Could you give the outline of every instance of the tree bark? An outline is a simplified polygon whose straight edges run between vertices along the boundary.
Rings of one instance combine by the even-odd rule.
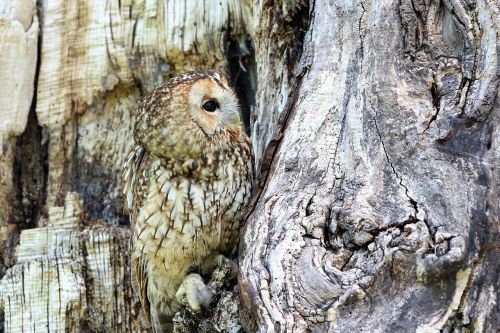
[[[0,242],[0,332],[136,332],[145,330],[139,319],[139,307],[131,287],[128,257],[128,217],[123,214],[120,176],[138,103],[157,84],[187,70],[214,69],[228,75],[237,90],[251,135],[259,173],[241,237],[239,283],[241,321],[247,332],[493,332],[499,324],[498,295],[500,288],[499,260],[500,162],[499,134],[500,6],[495,0],[405,0],[337,2],[323,0],[223,1],[118,1],[78,0],[64,1],[0,0]],[[177,331],[240,332],[233,292],[224,291],[211,316],[201,321],[189,315],[177,317]]]
[[[13,203],[15,196],[14,172],[13,168],[15,156],[16,141],[15,137],[24,132],[28,122],[28,116],[34,92],[34,80],[36,68],[38,35],[39,30],[38,23],[38,17],[35,12],[33,3],[20,1],[10,4],[0,3],[0,64],[0,145],[2,149],[2,157],[0,161],[0,251],[2,255],[0,261],[0,276],[3,275],[5,267],[13,264],[12,258],[5,255],[15,245],[16,241],[17,226],[12,220],[17,216]]]
[[[265,2],[253,11],[260,23],[255,36],[258,77],[270,78],[257,93],[256,126],[275,124],[272,136],[253,132],[258,152],[270,142],[262,154],[261,171],[242,236],[240,251],[240,290],[244,309],[242,317],[248,332],[493,332],[499,327],[498,292],[500,286],[499,263],[499,101],[499,4],[493,1],[420,1],[402,0],[381,2],[338,2],[320,1],[285,3]],[[309,17],[301,57],[291,64],[280,44],[281,37],[290,34],[286,21],[298,12]],[[289,84],[283,86],[282,72],[294,68]],[[294,19],[293,30],[301,26]]]

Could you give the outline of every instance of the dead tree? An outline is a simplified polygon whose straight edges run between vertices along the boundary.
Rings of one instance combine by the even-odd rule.
[[[498,96],[500,29],[499,3],[492,1],[357,1],[318,1],[275,4],[261,8],[258,16],[260,24],[255,36],[258,78],[265,77],[265,89],[258,92],[254,130],[255,146],[262,155],[260,178],[242,235],[240,251],[240,291],[244,306],[243,319],[249,332],[493,332],[499,327],[498,292],[500,285],[499,264],[500,106]],[[303,18],[308,18],[302,47],[294,39],[288,45],[285,38],[301,33]]]

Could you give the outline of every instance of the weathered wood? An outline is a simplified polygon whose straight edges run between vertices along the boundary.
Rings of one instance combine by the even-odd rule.
[[[0,77],[4,80],[0,80],[0,126],[1,140],[21,134],[24,130],[27,123],[28,115],[34,90],[34,80],[36,67],[39,26],[34,3],[30,0],[18,0],[11,2],[0,1],[0,54]]]
[[[249,210],[251,214],[242,233],[240,260],[240,285],[246,326],[249,331],[270,332],[423,332],[456,331],[493,332],[500,321],[497,305],[499,244],[498,226],[500,173],[498,81],[499,77],[499,8],[497,3],[481,0],[466,5],[458,1],[310,2],[311,17],[296,78],[302,77],[301,64],[307,69],[293,93],[278,80],[286,58],[260,58],[257,47],[258,76],[264,75],[272,79],[257,92],[257,119],[276,119],[281,110],[290,114],[274,127],[277,149],[265,156],[262,165],[269,165],[262,192]],[[261,31],[274,31],[269,37],[256,34],[255,44],[278,45],[286,26],[278,24],[282,3],[258,7]],[[271,96],[288,96],[287,107],[273,108],[273,115],[265,114]],[[255,131],[254,140],[262,148],[269,139]],[[272,46],[264,52],[277,53]]]
[[[12,222],[15,189],[13,181],[14,175],[14,159],[16,143],[16,137],[24,131],[26,126],[34,92],[34,82],[37,59],[38,35],[39,29],[37,16],[34,3],[30,0],[1,1],[0,3],[0,146],[2,150],[0,161],[0,277],[6,265],[12,265],[12,258],[4,255],[13,250],[17,239],[16,232],[19,226]]]
[[[69,193],[65,200],[65,207],[52,207],[49,211],[49,216],[46,227],[24,230],[16,254],[17,263],[6,274],[0,282],[0,301],[4,309],[4,332],[82,332],[86,331],[123,332],[138,331],[135,317],[137,309],[131,309],[133,293],[128,282],[129,278],[128,242],[129,232],[125,228],[111,227],[101,224],[87,224],[77,194]]]

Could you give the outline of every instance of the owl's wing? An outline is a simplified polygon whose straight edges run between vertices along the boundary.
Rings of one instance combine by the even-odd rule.
[[[123,193],[125,197],[124,204],[125,212],[130,213],[131,220],[132,225],[137,217],[137,208],[141,205],[142,197],[141,183],[140,179],[142,170],[141,167],[146,157],[146,149],[136,144],[132,148],[125,162],[123,169]],[[147,284],[146,263],[142,257],[132,257],[131,261],[132,285],[139,298],[148,325],[151,325],[150,303],[147,297]],[[134,230],[133,225],[131,230]]]
[[[126,214],[132,210],[134,198],[134,189],[139,175],[141,163],[146,152],[144,148],[138,145],[132,146],[132,148],[124,164],[122,178],[124,182],[123,193],[125,197],[124,207]]]
[[[148,281],[146,271],[146,262],[141,257],[131,259],[132,276],[133,286],[135,290],[139,297],[143,312],[148,322],[148,326],[152,324],[151,318],[150,305],[149,300],[147,296],[147,285]]]

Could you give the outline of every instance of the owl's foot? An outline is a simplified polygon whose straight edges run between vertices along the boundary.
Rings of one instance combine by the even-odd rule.
[[[211,302],[213,294],[210,290],[205,284],[202,278],[199,274],[193,273],[185,277],[183,281],[176,294],[176,299],[182,304],[189,306],[193,311],[198,312],[203,308],[208,308]]]
[[[236,262],[232,260],[221,254],[213,255],[205,259],[204,263],[200,267],[203,274],[207,275],[212,274],[217,267],[225,270],[229,267],[231,274],[230,278],[235,278],[238,273],[238,266]]]

